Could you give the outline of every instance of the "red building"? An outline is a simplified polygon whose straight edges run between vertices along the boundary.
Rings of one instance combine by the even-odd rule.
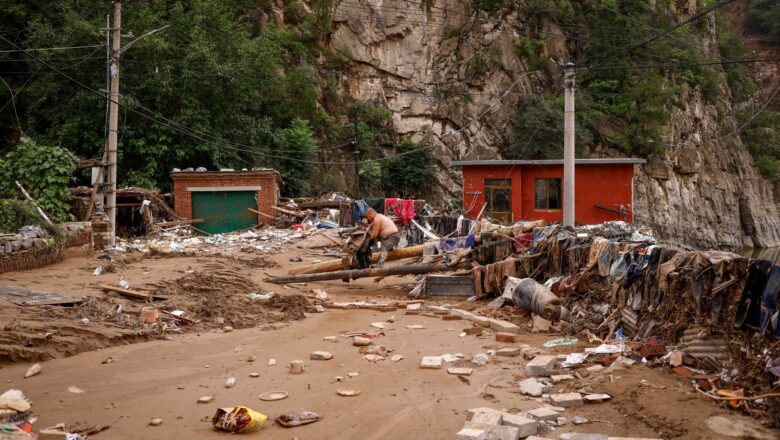
[[[483,161],[455,161],[453,165],[462,167],[463,183],[463,203],[468,217],[475,218],[486,202],[485,212],[487,216],[503,222],[543,219],[549,222],[562,222],[563,192],[563,160],[488,160]],[[617,159],[577,159],[575,163],[575,222],[581,224],[594,224],[613,220],[633,221],[633,187],[634,165],[646,163],[644,159],[621,158]]]

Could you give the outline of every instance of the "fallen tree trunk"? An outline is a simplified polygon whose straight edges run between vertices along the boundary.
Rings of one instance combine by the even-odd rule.
[[[334,280],[342,279],[347,281],[366,277],[383,277],[397,275],[422,274],[456,270],[456,268],[448,266],[442,263],[427,263],[423,264],[409,265],[381,268],[371,268],[365,269],[345,270],[333,272],[282,276],[273,276],[265,279],[264,281],[276,284],[283,284],[299,282],[304,282]]]
[[[333,260],[304,266],[297,267],[289,270],[288,274],[292,275],[299,274],[307,274],[331,272],[345,269],[342,264],[342,260]],[[418,245],[394,250],[388,253],[385,261],[392,261],[402,259],[422,256],[424,245]],[[378,252],[372,255],[372,262],[376,262],[379,256]]]
[[[297,212],[289,210],[274,206],[270,206],[271,209],[275,210],[284,214],[290,215],[297,218],[302,219],[306,217],[306,214],[301,212]]]

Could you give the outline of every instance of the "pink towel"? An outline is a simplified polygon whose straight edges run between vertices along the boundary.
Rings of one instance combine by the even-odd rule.
[[[401,199],[395,198],[385,198],[385,215],[400,218],[402,217],[402,203]]]
[[[415,212],[414,200],[402,200],[401,216],[404,224],[409,224],[410,220],[414,218]]]

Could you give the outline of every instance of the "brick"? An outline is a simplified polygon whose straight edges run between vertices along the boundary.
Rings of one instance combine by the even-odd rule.
[[[559,413],[548,408],[542,407],[527,411],[527,415],[532,418],[537,420],[548,421],[556,421]]]
[[[467,328],[462,331],[468,335],[480,335],[484,332],[482,327],[470,327],[472,328]]]
[[[565,393],[561,394],[550,394],[550,402],[555,405],[560,406],[565,408],[581,406],[585,404],[584,403],[582,397],[579,393]]]
[[[532,360],[526,364],[526,375],[531,377],[536,376],[548,376],[552,371],[555,365],[556,357],[547,355],[539,355]]]
[[[486,440],[517,440],[520,438],[519,429],[514,427],[501,425],[492,425],[468,421],[464,424],[464,428],[480,429],[485,431],[487,434]]]
[[[486,431],[480,429],[466,428],[462,428],[456,435],[456,440],[487,440],[487,435]]]
[[[519,337],[517,334],[499,332],[495,334],[495,339],[497,342],[510,343],[516,343]]]
[[[472,417],[470,421],[476,423],[481,423],[489,425],[501,425],[503,420],[503,414],[500,412],[478,412]]]
[[[504,413],[502,423],[503,425],[515,427],[519,429],[519,435],[521,438],[526,437],[537,432],[538,428],[538,421],[532,419],[521,415],[519,415]]]
[[[496,355],[498,356],[511,357],[515,357],[519,356],[522,352],[522,351],[519,347],[515,347],[513,348],[504,348],[497,350]]]
[[[511,333],[517,334],[520,333],[520,327],[510,322],[504,320],[494,319],[490,319],[490,328],[496,332]]]
[[[471,421],[475,414],[481,413],[483,413],[481,412],[502,414],[502,411],[487,407],[480,407],[476,408],[473,408],[467,411],[466,416],[467,421]]]
[[[442,358],[439,356],[423,356],[420,366],[421,369],[442,369]]]
[[[441,319],[445,321],[451,321],[458,320],[462,320],[463,318],[459,316],[451,315],[440,315]]]

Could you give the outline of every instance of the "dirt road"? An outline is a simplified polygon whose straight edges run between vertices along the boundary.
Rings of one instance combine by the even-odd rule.
[[[524,378],[524,357],[492,357],[488,364],[479,368],[464,360],[445,365],[443,370],[420,370],[421,356],[461,353],[467,357],[488,350],[518,345],[497,343],[489,330],[482,336],[458,336],[470,323],[404,313],[330,309],[298,321],[258,322],[256,326],[226,333],[214,328],[202,327],[198,333],[171,335],[171,339],[112,346],[137,340],[104,341],[90,345],[88,333],[80,354],[44,362],[41,375],[22,379],[31,362],[5,363],[0,370],[6,388],[20,388],[32,401],[37,430],[61,422],[86,426],[111,426],[107,430],[95,435],[94,439],[204,439],[224,437],[213,429],[210,420],[218,407],[245,405],[275,418],[284,412],[305,409],[321,414],[323,421],[289,430],[269,422],[261,432],[246,437],[280,439],[452,439],[463,424],[467,409],[484,406],[518,412],[543,406],[541,402],[517,393],[517,383]],[[551,392],[581,391],[610,393],[614,398],[608,403],[568,409],[560,415],[568,420],[564,426],[537,435],[556,439],[562,432],[596,432],[614,436],[677,439],[747,438],[774,439],[778,434],[759,426],[754,420],[725,409],[695,393],[687,381],[668,372],[638,364],[628,368],[605,372],[555,386]],[[262,284],[263,270],[242,271],[243,263],[216,258],[185,257],[130,260],[108,278],[115,283],[122,273],[137,284],[156,284],[185,276],[187,271],[210,270],[218,275],[230,270],[248,274],[264,292],[273,289],[284,295],[306,292],[315,287],[323,287],[334,298],[401,299],[407,290],[366,279],[352,284],[334,282],[284,288]],[[104,295],[94,288],[95,281],[90,272],[97,260],[82,258],[37,270],[0,276],[0,283],[36,288],[68,289],[86,295]],[[342,332],[381,332],[369,324],[387,321],[393,315],[395,320],[373,344],[385,346],[405,358],[395,364],[388,359],[377,363],[367,362]],[[446,366],[469,366],[475,369],[467,384],[446,372]],[[520,341],[535,348],[558,335],[523,333]],[[291,397],[275,402],[262,402],[257,395],[272,390],[285,390]],[[0,320],[5,326],[19,309],[3,301],[0,305]],[[305,360],[307,371],[299,376],[287,373],[290,360]],[[332,351],[334,358],[327,361],[308,360],[314,350]],[[362,393],[355,397],[338,397],[337,388],[358,388]],[[64,324],[65,318],[54,317],[51,322],[37,320],[41,332],[47,325]],[[582,350],[582,345],[551,350],[554,355]],[[592,420],[589,424],[575,426],[570,423],[574,415]],[[195,403],[203,394],[216,396],[210,404]],[[223,383],[233,373],[238,383],[228,390]],[[163,418],[162,426],[147,426],[152,418]],[[336,376],[347,377],[350,371],[360,375],[337,383]],[[86,390],[82,395],[67,391],[71,385]],[[288,255],[276,255],[271,259],[284,264]],[[322,340],[327,336],[337,336],[337,343]],[[277,366],[267,366],[269,358],[277,359]],[[404,277],[394,283],[409,283],[413,279]],[[424,325],[424,329],[407,329],[412,324]],[[268,271],[282,274],[282,267]],[[260,373],[258,378],[249,378],[252,372]],[[112,363],[100,363],[111,356]]]

